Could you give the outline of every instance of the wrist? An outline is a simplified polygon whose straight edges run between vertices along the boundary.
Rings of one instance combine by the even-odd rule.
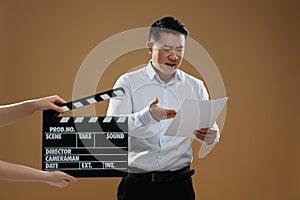
[[[36,100],[35,99],[33,100],[28,100],[23,102],[24,106],[25,105],[24,107],[28,109],[28,111],[32,112],[36,112],[35,111],[40,109],[40,108]]]
[[[149,113],[152,119],[153,119],[157,122],[161,121],[160,120],[155,118],[156,117],[152,114],[153,110],[150,105],[149,108]]]
[[[33,111],[42,110],[42,106],[39,99],[34,99],[29,101],[30,105],[30,107]]]
[[[52,180],[51,172],[49,171],[41,171],[42,175],[41,178],[42,176],[41,181],[45,183],[50,183]]]

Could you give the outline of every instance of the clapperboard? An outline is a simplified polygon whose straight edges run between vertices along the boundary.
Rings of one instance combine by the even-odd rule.
[[[59,170],[76,177],[122,177],[127,174],[128,164],[128,116],[122,116],[66,116],[58,117],[56,111],[52,110],[45,110],[43,113],[43,125],[42,148],[42,170],[47,171]],[[73,101],[60,105],[65,112],[89,105],[125,94],[124,88],[117,88]]]

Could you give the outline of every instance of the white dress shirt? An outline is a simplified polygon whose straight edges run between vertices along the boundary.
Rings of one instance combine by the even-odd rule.
[[[178,110],[184,99],[187,98],[202,100],[209,100],[209,95],[202,81],[178,69],[173,79],[166,83],[160,80],[150,61],[147,66],[132,72],[129,72],[119,77],[113,88],[122,87],[125,89],[125,95],[110,99],[106,116],[117,116],[124,115],[128,116],[128,125],[129,143],[128,162],[129,166],[149,171],[177,170],[186,166],[192,162],[192,152],[191,139],[182,137],[163,136],[172,119],[156,121],[151,115],[149,111],[149,103],[158,97],[159,101],[158,105],[163,108]],[[218,131],[216,140],[213,145],[218,141],[220,135]],[[207,143],[198,140],[204,145]]]

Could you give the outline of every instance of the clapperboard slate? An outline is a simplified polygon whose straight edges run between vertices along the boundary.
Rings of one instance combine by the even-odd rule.
[[[56,111],[52,110],[45,110],[43,113],[43,125],[42,148],[42,170],[47,171],[59,170],[76,177],[122,177],[127,174],[128,162],[128,118],[125,116],[90,116],[84,116],[58,117]],[[102,101],[125,94],[124,88],[117,88],[111,90],[83,98],[61,105],[65,112]]]

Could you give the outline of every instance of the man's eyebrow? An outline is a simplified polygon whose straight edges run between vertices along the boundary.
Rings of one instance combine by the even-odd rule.
[[[172,46],[170,45],[164,44],[163,47],[172,48]]]
[[[164,43],[163,47],[172,48],[173,48],[173,46],[165,44]],[[174,48],[183,48],[184,46],[180,44],[181,45],[179,45]]]

